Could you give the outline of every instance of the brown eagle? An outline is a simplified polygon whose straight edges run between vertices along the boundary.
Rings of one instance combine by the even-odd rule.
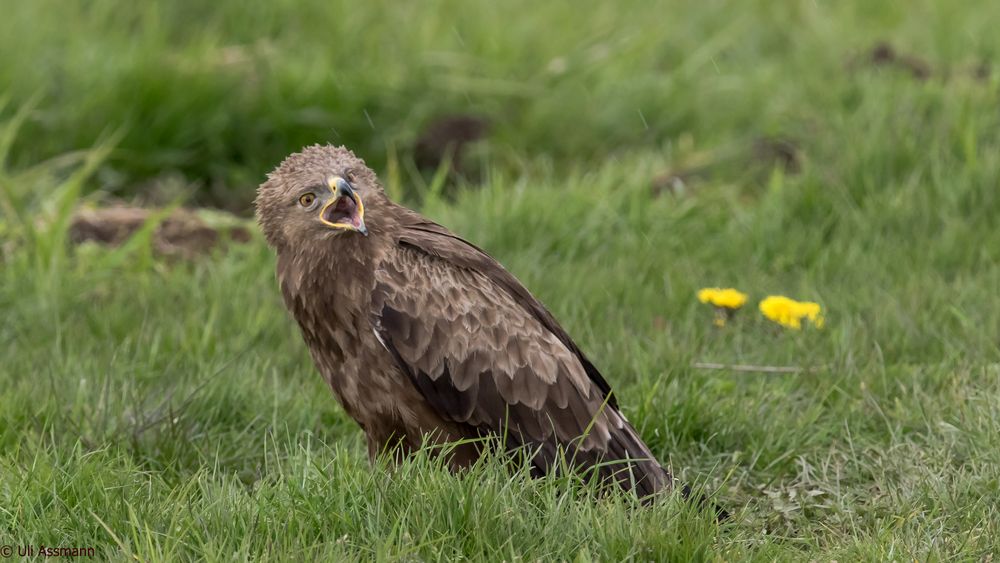
[[[259,188],[256,204],[260,226],[277,255],[277,276],[286,306],[297,321],[317,367],[349,415],[364,429],[371,457],[387,449],[403,455],[426,443],[463,442],[450,453],[449,462],[456,470],[477,460],[490,440],[529,454],[533,475],[544,475],[568,464],[645,498],[672,487],[671,478],[620,411],[608,383],[545,307],[508,271],[481,249],[422,216],[389,200],[373,172],[350,151],[342,147],[312,146],[285,159]]]

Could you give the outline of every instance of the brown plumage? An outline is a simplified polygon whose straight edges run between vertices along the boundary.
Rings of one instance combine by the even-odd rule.
[[[316,365],[347,412],[365,431],[371,456],[390,449],[401,454],[419,447],[428,438],[440,443],[472,438],[498,438],[509,448],[526,447],[535,474],[542,475],[560,468],[561,456],[581,470],[591,469],[604,482],[615,482],[643,498],[671,487],[671,479],[620,411],[607,382],[547,310],[521,283],[485,252],[424,217],[389,200],[371,170],[347,149],[314,145],[286,159],[260,188],[256,202],[259,221],[268,242],[277,252],[277,276],[286,305],[298,323]],[[468,465],[482,453],[482,441],[474,440],[456,448],[449,459],[455,469]]]

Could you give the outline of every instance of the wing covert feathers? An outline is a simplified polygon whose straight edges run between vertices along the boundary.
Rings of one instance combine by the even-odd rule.
[[[466,426],[473,434],[506,436],[508,447],[528,447],[535,453],[532,462],[538,475],[557,468],[560,452],[579,468],[597,467],[602,479],[616,479],[622,487],[646,496],[669,486],[670,478],[618,410],[607,383],[543,306],[510,274],[485,253],[437,225],[423,220],[406,229],[393,259],[385,261],[377,272],[372,314],[376,333],[404,372],[435,411],[445,420]],[[636,460],[630,463],[608,463],[623,460]]]

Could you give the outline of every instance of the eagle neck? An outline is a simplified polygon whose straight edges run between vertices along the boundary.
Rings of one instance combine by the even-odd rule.
[[[371,239],[351,233],[341,239],[323,240],[314,245],[278,254],[278,278],[286,301],[299,321],[307,320],[312,324],[326,324],[331,329],[355,329],[358,321],[367,316],[368,305],[374,285],[374,274],[377,257]]]

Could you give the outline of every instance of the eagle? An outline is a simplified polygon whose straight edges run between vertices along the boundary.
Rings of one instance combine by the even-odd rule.
[[[448,465],[457,471],[475,462],[493,444],[510,451],[524,451],[533,477],[571,469],[606,486],[618,486],[645,500],[673,487],[673,480],[620,410],[609,383],[548,310],[511,273],[480,248],[421,215],[390,200],[372,170],[346,147],[313,145],[286,158],[259,187],[255,203],[260,227],[277,257],[277,278],[285,305],[298,324],[316,366],[344,408],[363,430],[371,459],[387,451],[399,459],[425,446],[449,444]]]

